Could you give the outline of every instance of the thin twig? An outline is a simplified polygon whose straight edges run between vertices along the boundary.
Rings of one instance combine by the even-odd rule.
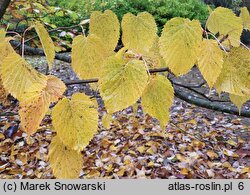
[[[25,40],[25,36],[27,32],[33,28],[33,26],[31,26],[26,29],[25,30],[23,34],[21,39],[22,41],[22,51],[21,54],[22,52],[22,57],[24,57],[24,52]]]
[[[215,38],[215,39],[223,50],[223,51],[227,53],[227,52],[226,48],[222,45],[219,39],[212,33],[208,32],[208,34],[209,34]]]

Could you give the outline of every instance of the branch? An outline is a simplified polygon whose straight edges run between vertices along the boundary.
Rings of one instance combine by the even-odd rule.
[[[0,0],[0,18],[1,20],[4,14],[5,14],[6,10],[8,7],[11,1],[12,0]]]
[[[225,103],[207,100],[194,96],[195,95],[185,93],[180,87],[174,86],[175,96],[191,104],[201,107],[217,111],[221,111],[222,112],[232,114],[239,116],[243,116],[249,118],[250,118],[250,111],[248,110],[242,109],[240,114],[239,111],[237,108]],[[67,86],[76,84],[80,84],[93,83],[98,82],[98,79],[96,78],[92,79],[84,80],[64,81],[64,82]],[[167,71],[167,68],[162,68],[164,69],[150,69],[149,72],[153,72],[154,73],[158,71],[163,72],[163,70]]]
[[[191,94],[187,94],[182,90],[178,87],[176,87],[175,90],[175,96],[191,104],[201,107],[213,110],[236,115],[245,117],[250,118],[250,110],[242,109],[240,113],[239,114],[239,110],[235,107],[233,107],[228,104],[223,104],[220,102],[213,102],[209,101],[196,97]]]
[[[31,54],[36,55],[45,56],[44,50],[39,48],[35,48],[25,45],[24,46],[24,51]],[[66,62],[71,63],[71,57],[67,55],[63,54],[59,54],[57,53],[55,57],[55,59],[56,59]],[[10,42],[13,47],[21,46],[19,45],[22,44],[18,41],[15,41],[14,40],[10,41]]]

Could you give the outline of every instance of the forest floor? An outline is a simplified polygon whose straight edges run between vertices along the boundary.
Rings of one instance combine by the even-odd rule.
[[[102,101],[98,98],[100,119],[99,124],[99,130],[86,149],[82,152],[84,160],[83,168],[80,174],[80,178],[196,178],[250,178],[250,119],[214,111],[194,106],[187,103],[175,97],[174,103],[171,109],[171,118],[169,124],[166,128],[166,134],[161,130],[158,121],[143,112],[139,103],[138,108],[135,112],[132,107],[115,114],[109,130],[102,127],[101,118],[105,111],[103,107]],[[49,115],[45,117],[38,132],[29,137],[24,133],[19,130],[15,133],[8,132],[9,127],[16,125],[19,120],[19,115],[7,116],[0,116],[0,178],[54,178],[48,162],[48,147],[52,138],[55,134],[51,125],[51,119]],[[51,73],[59,77],[63,80],[71,79],[75,79],[76,77],[68,64],[57,60]],[[68,96],[75,92],[83,92],[89,95],[94,95],[87,85],[71,85],[65,93]],[[180,78],[186,82],[191,83],[201,79],[199,73],[194,69],[187,76]],[[44,58],[27,58],[41,72],[45,72],[44,62]],[[0,105],[0,113],[5,113],[9,112],[14,113],[18,113],[18,104],[13,104],[5,107]],[[202,92],[209,93],[209,91],[204,87]],[[245,108],[250,108],[247,103]]]

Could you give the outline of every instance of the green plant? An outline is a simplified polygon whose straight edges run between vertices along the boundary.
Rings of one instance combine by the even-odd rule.
[[[176,1],[168,0],[91,0],[85,1],[65,0],[61,1],[55,0],[50,0],[51,5],[65,8],[73,10],[82,15],[82,17],[89,17],[93,11],[101,11],[109,9],[113,11],[118,17],[120,21],[125,13],[130,12],[134,14],[145,11],[151,13],[154,17],[160,29],[162,29],[163,25],[170,19],[174,17],[183,17],[191,19],[199,19],[201,22],[206,20],[208,16],[208,10],[206,5],[200,0],[174,0]]]

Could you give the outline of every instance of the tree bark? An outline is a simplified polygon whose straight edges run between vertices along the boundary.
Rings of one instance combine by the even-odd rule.
[[[11,1],[12,0],[0,0],[0,18],[1,20],[4,14],[5,14],[6,10],[8,7]]]

